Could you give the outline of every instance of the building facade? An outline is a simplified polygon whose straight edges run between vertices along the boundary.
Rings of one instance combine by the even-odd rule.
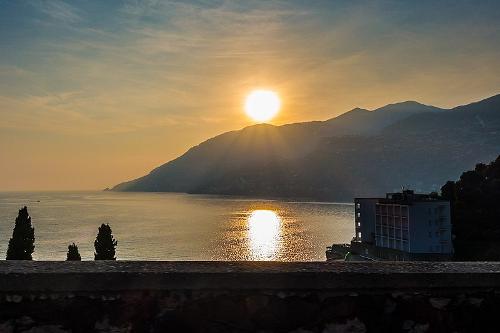
[[[453,250],[451,230],[450,205],[448,201],[441,200],[434,196],[422,194],[416,194],[408,189],[400,193],[388,193],[385,198],[355,198],[355,229],[356,233],[351,245],[352,250],[369,257],[391,260],[448,260],[453,254]]]

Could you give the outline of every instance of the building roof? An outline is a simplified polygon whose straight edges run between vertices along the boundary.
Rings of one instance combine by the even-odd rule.
[[[450,202],[447,200],[442,199],[436,194],[422,194],[416,193],[412,190],[404,190],[401,192],[387,193],[385,198],[381,197],[377,198],[376,197],[360,198],[355,198],[355,200],[361,199],[374,200],[379,200],[380,203],[385,203],[390,204],[388,203],[401,204],[411,204],[414,202]]]

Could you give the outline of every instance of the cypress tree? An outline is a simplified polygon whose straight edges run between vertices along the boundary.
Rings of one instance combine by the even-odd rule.
[[[67,261],[81,261],[81,257],[78,250],[78,246],[74,243],[73,243],[68,246],[67,259]]]
[[[32,254],[35,248],[34,243],[35,239],[34,234],[34,229],[31,222],[31,218],[28,213],[27,207],[25,206],[19,210],[19,214],[15,221],[15,224],[12,237],[9,241],[6,259],[9,260],[32,260]]]
[[[117,241],[113,238],[112,231],[109,224],[103,224],[99,227],[97,236],[95,242],[94,241],[95,252],[94,254],[95,260],[116,260],[115,256],[115,252],[117,244]]]

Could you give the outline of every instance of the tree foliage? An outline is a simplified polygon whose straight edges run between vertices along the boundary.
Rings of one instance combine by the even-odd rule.
[[[500,155],[496,160],[488,164],[477,164],[474,170],[464,172],[457,182],[449,181],[441,188],[441,196],[450,201],[453,227],[455,255],[456,260],[500,260]]]
[[[94,254],[95,260],[116,260],[115,254],[117,242],[113,237],[111,228],[110,228],[109,224],[103,224],[99,227],[97,236],[95,242],[94,241],[95,252]]]
[[[19,212],[18,216],[15,221],[15,224],[12,237],[9,241],[6,259],[9,260],[32,260],[32,254],[35,248],[34,244],[35,238],[34,233],[34,229],[31,222],[31,218],[28,213],[27,207],[25,205]]]
[[[74,243],[73,243],[68,246],[67,259],[67,261],[81,261],[81,257],[78,250],[78,246]]]

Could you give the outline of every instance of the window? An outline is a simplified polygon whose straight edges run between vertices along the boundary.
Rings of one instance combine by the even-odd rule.
[[[357,217],[360,217],[360,212],[357,212]]]
[[[358,232],[358,239],[361,239],[361,232]]]
[[[356,209],[357,207],[358,209],[361,207],[360,203],[357,203],[356,205]]]
[[[436,237],[439,237],[439,231],[436,231],[435,233]]]
[[[409,239],[408,238],[408,230],[403,230],[402,234],[402,238],[405,240]]]
[[[428,225],[431,226],[431,220],[428,220]]]
[[[360,227],[361,225],[361,223],[359,222],[357,222],[357,226]]]
[[[430,230],[428,234],[430,239],[431,237],[432,239],[432,233]]]

